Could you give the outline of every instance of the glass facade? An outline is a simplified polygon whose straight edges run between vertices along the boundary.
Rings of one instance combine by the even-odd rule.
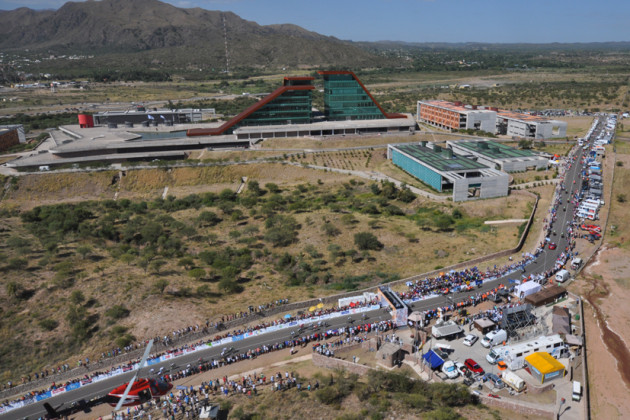
[[[352,74],[340,73],[342,74],[328,74],[324,73],[324,96],[325,108],[324,112],[327,120],[331,121],[354,120],[383,119],[387,118]]]
[[[312,99],[310,90],[287,90],[279,96],[263,106],[259,109],[254,111],[247,117],[231,128],[233,130],[239,127],[246,126],[280,125],[291,124],[307,124],[311,123],[312,109]]]

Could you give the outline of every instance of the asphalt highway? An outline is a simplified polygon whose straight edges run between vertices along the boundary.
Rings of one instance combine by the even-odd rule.
[[[546,247],[536,260],[525,266],[525,272],[518,271],[484,283],[481,287],[473,290],[426,299],[412,304],[411,309],[415,311],[431,310],[441,306],[446,306],[463,300],[471,295],[494,289],[499,284],[509,285],[509,279],[520,279],[522,275],[539,274],[553,269],[557,259],[567,246],[567,235],[561,238],[561,233],[565,232],[566,222],[572,220],[573,205],[567,201],[573,191],[581,186],[581,168],[580,160],[584,152],[580,148],[576,160],[565,174],[564,183],[571,192],[562,194],[562,203],[558,207],[557,219],[553,226],[557,234],[549,239],[558,245],[553,251]],[[253,337],[229,344],[224,347],[234,347],[234,353],[239,353],[265,345],[269,345],[291,339],[292,333],[296,336],[305,335],[346,326],[350,323],[360,323],[364,320],[361,314],[328,319],[326,328],[307,327],[302,333],[297,329],[285,329]],[[72,402],[83,399],[87,400],[106,394],[114,388],[130,380],[134,372],[128,373],[90,384],[45,400],[56,408],[62,404],[65,408]],[[195,364],[200,357],[205,360],[220,359],[223,347],[216,347],[182,356],[151,366],[157,372],[162,366],[167,373],[171,368],[171,364],[176,363],[174,370],[179,370],[190,364]],[[41,402],[8,412],[0,417],[0,419],[19,419],[28,418],[33,419],[46,416],[46,412]],[[365,313],[368,321],[372,322],[391,319],[387,309],[383,308]],[[143,368],[139,377],[149,374],[149,368]],[[539,208],[537,212],[547,212],[547,208]],[[601,127],[601,121],[600,126],[591,137],[595,137]]]

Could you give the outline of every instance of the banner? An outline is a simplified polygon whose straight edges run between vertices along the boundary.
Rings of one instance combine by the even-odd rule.
[[[76,389],[78,389],[82,384],[82,380],[80,384],[80,382],[72,383],[66,386],[66,391],[70,391]]]

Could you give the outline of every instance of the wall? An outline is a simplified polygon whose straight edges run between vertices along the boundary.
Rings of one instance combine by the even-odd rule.
[[[316,352],[312,353],[312,361],[315,366],[330,369],[332,370],[341,369],[351,373],[355,373],[359,375],[366,375],[369,371],[373,369],[371,367],[332,357],[323,356]]]
[[[412,159],[399,151],[394,149],[389,149],[388,155],[390,154],[393,163],[405,171],[429,185],[438,191],[442,191],[442,176],[430,169],[413,159]]]
[[[541,408],[533,408],[528,406],[520,405],[516,403],[511,402],[505,399],[497,399],[483,395],[478,395],[482,403],[488,406],[493,407],[498,407],[503,408],[520,413],[527,415],[537,416],[547,418],[555,418],[555,414],[553,410],[549,411]]]
[[[20,143],[19,137],[17,129],[14,129],[0,135],[0,151],[4,151],[9,149],[11,147]]]

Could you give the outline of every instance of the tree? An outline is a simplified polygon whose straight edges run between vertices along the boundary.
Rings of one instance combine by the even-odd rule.
[[[243,287],[237,283],[237,282],[232,279],[228,277],[223,277],[218,284],[219,289],[224,291],[226,293],[240,293],[243,289]]]
[[[206,272],[205,269],[201,268],[195,268],[189,271],[188,270],[188,275],[196,280],[199,280],[206,276]]]
[[[220,222],[221,220],[216,214],[216,213],[209,211],[204,211],[202,212],[201,212],[197,219],[200,224],[207,226],[214,226]]]
[[[189,269],[193,266],[194,266],[194,261],[192,257],[187,256],[182,258],[178,261],[178,266],[181,266],[188,270]]]
[[[332,237],[337,236],[342,233],[341,232],[337,227],[330,222],[325,222],[322,226],[322,230],[326,235]]]
[[[161,259],[158,259],[153,261],[150,264],[151,269],[155,271],[156,275],[160,273],[160,270],[166,263],[167,262]]]
[[[131,254],[127,253],[123,253],[119,258],[120,261],[127,264],[128,265],[132,264],[131,263],[135,258],[135,256]]]
[[[81,255],[82,259],[85,259],[87,255],[91,253],[92,252],[92,248],[90,246],[84,245],[82,246],[80,246],[76,248],[77,253]]]
[[[253,180],[248,182],[247,187],[248,187],[248,191],[256,196],[260,196],[264,194],[264,192],[260,187],[259,183],[257,181]]]
[[[118,320],[124,318],[128,316],[130,312],[124,305],[115,305],[109,309],[105,312],[105,315],[113,320]]]
[[[157,280],[156,281],[153,286],[155,290],[161,294],[163,294],[164,291],[169,284],[168,280],[164,279],[165,278],[161,278]]]
[[[287,246],[297,241],[298,235],[298,230],[300,226],[294,218],[290,216],[274,215],[266,220],[265,225],[267,230],[264,236],[264,239],[269,242],[275,247],[282,247]]]
[[[361,250],[379,250],[383,248],[383,244],[379,242],[376,236],[369,232],[359,232],[354,235],[354,242],[357,247]]]

